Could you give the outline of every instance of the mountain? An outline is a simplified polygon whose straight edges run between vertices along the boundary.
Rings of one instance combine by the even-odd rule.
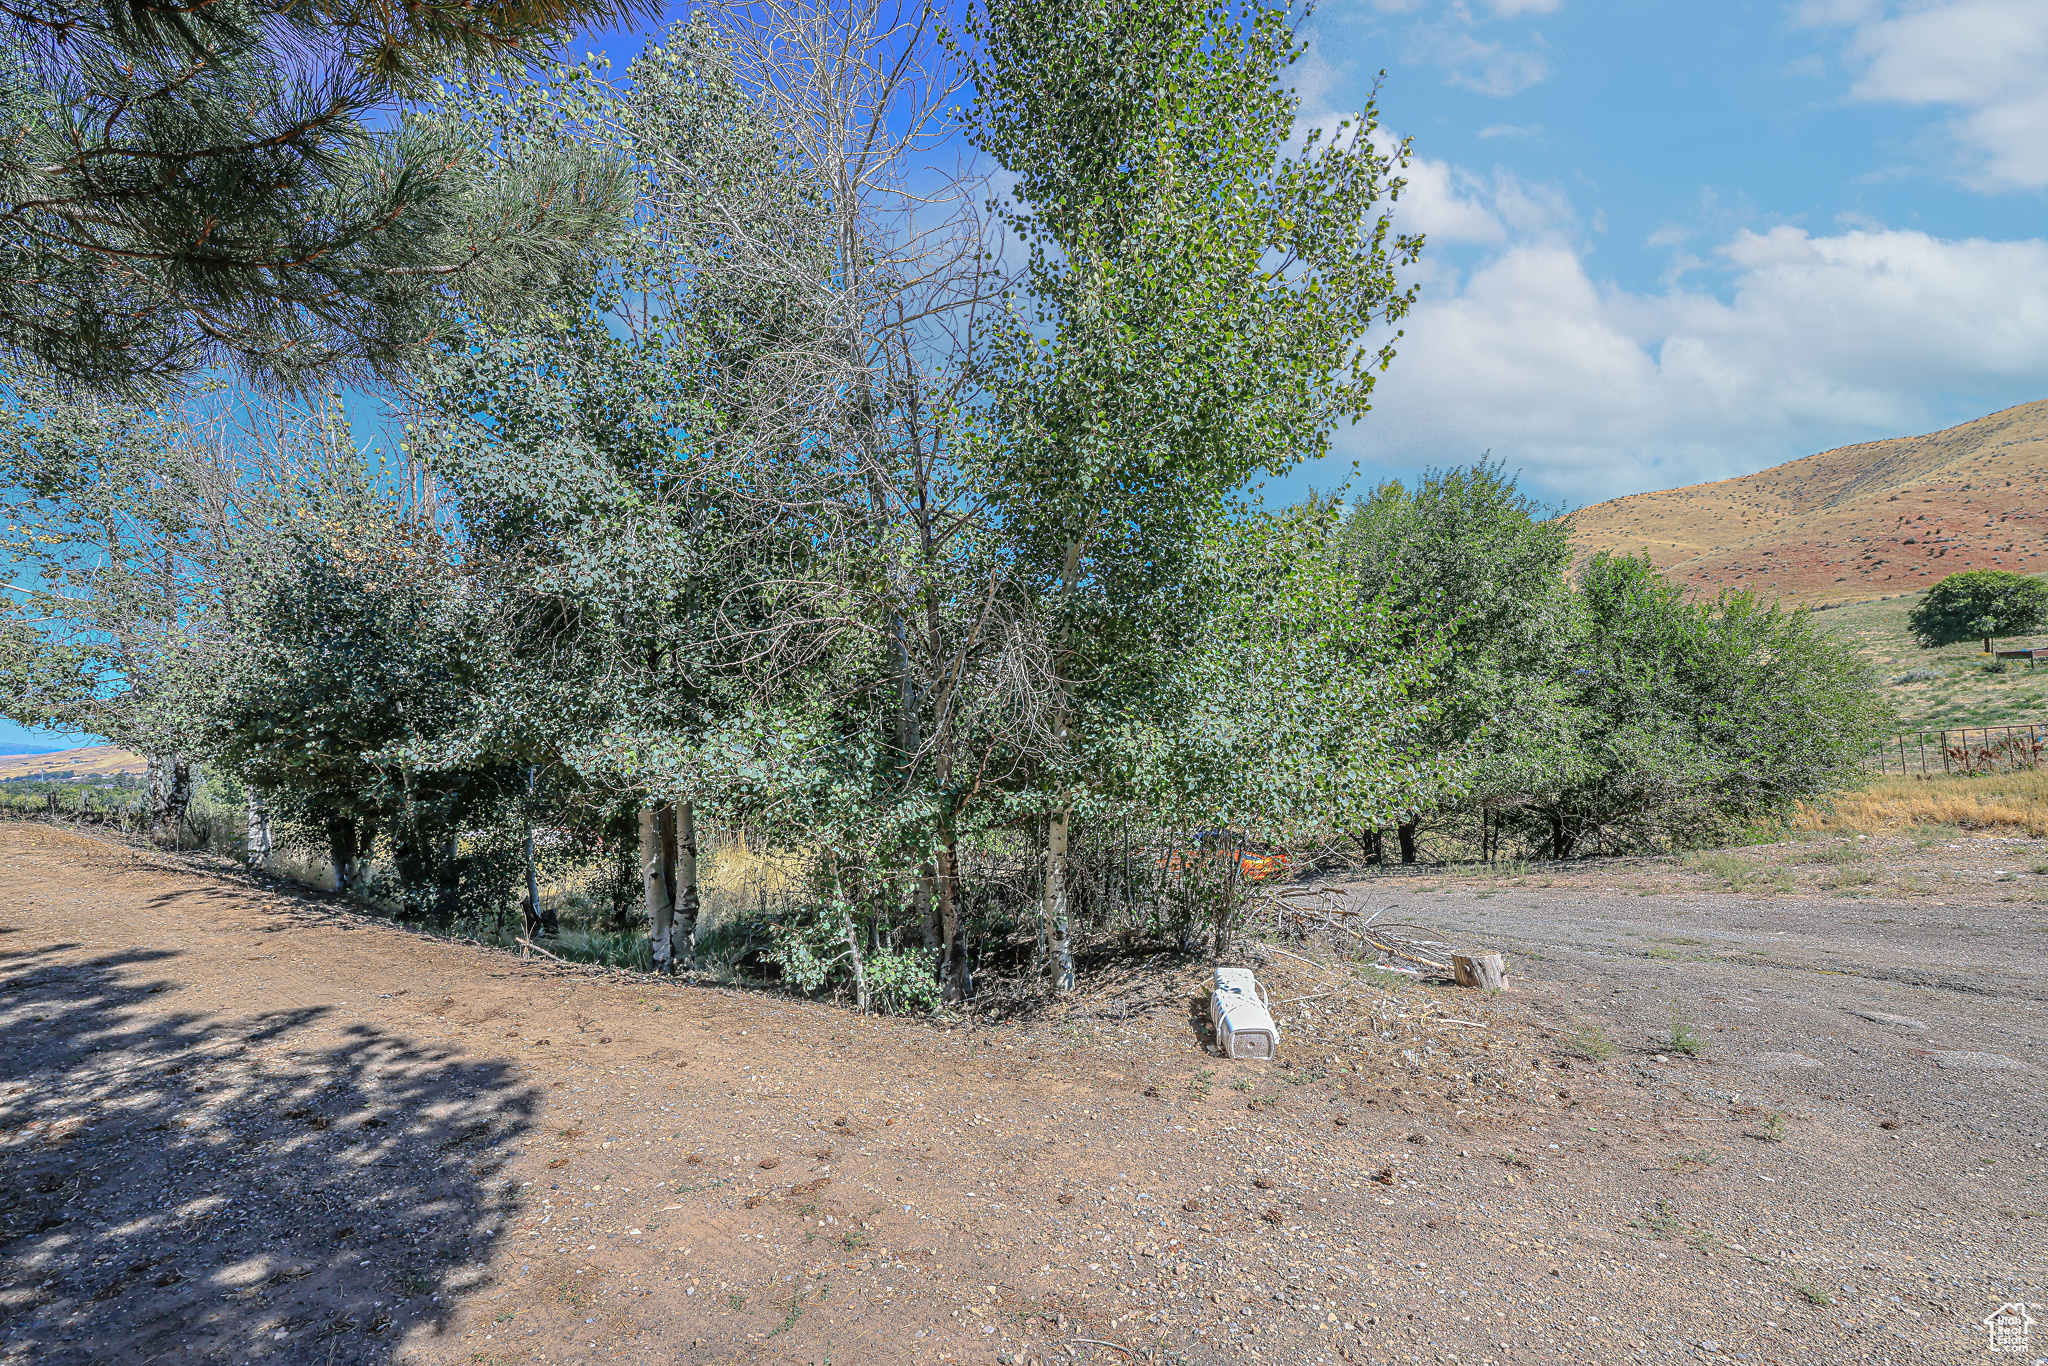
[[[47,753],[0,758],[0,781],[37,778],[56,773],[69,772],[79,777],[145,773],[148,767],[144,758],[115,746],[105,745]]]
[[[1948,574],[1978,567],[2048,574],[2048,400],[2015,407],[1937,433],[1845,446],[1735,479],[1621,498],[1586,508],[1572,517],[1574,547],[1582,560],[1599,551],[1646,554],[1670,580],[1710,594],[1723,587],[1743,587],[1788,604],[1843,603],[1916,592]]]

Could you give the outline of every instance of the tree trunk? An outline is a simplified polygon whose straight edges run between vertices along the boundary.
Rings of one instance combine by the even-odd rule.
[[[331,861],[333,865],[336,891],[345,893],[353,891],[361,879],[361,865],[365,851],[358,822],[347,817],[328,820],[327,830]]]
[[[191,798],[192,782],[190,762],[174,754],[151,755],[147,761],[150,802],[149,837],[158,844],[176,841]]]
[[[523,912],[525,934],[529,941],[537,939],[547,926],[542,917],[539,900],[535,846],[532,825],[531,802],[536,789],[537,775],[535,766],[529,765],[527,779],[528,809],[525,815],[524,840],[526,891]]]
[[[1474,955],[1453,955],[1452,962],[1455,979],[1459,986],[1496,992],[1506,990],[1504,956],[1498,953],[1481,953]]]
[[[1561,814],[1553,813],[1550,818],[1551,831],[1552,857],[1561,860],[1569,856],[1574,843],[1572,836],[1568,833],[1565,820]]]
[[[864,971],[864,966],[856,927],[850,916],[846,923],[845,939],[850,952],[852,969],[855,979],[858,1010],[864,1015],[870,1012],[870,994]]]
[[[1415,818],[1397,825],[1401,864],[1411,865],[1417,862],[1416,835],[1418,822]]]
[[[1057,991],[1066,992],[1073,990],[1076,981],[1073,958],[1067,878],[1068,826],[1069,812],[1062,810],[1053,814],[1049,824],[1044,899]]]
[[[248,866],[258,869],[267,868],[272,851],[272,835],[266,801],[252,792],[248,797],[245,853]]]
[[[660,812],[655,805],[642,805],[639,814],[639,848],[643,889],[643,903],[648,924],[654,971],[668,971],[672,960],[673,908],[669,898],[665,876]]]
[[[955,1004],[964,1002],[970,989],[957,886],[956,848],[949,831],[937,853],[937,898],[942,937],[942,1001]]]
[[[695,966],[694,950],[700,909],[700,896],[698,882],[698,844],[693,802],[680,805],[677,827],[676,885],[679,890],[676,933],[679,951],[686,966]]]
[[[434,868],[435,884],[434,912],[437,923],[444,927],[452,924],[460,906],[460,889],[459,834],[450,828],[436,839]]]

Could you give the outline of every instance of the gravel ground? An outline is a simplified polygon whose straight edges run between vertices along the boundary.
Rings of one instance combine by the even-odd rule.
[[[1855,852],[1885,878],[1824,886],[1797,869],[1764,895],[1732,892],[1726,870],[1637,861],[1475,881],[1425,871],[1348,884],[1340,897],[1432,928],[1448,944],[1508,951],[1511,990],[1497,997],[1398,980],[1297,940],[1249,944],[1286,1031],[1280,1065],[1226,1063],[1210,1051],[1190,963],[1155,960],[1102,974],[1063,1012],[1001,1022],[860,1019],[826,1003],[557,966],[413,934],[333,904],[33,824],[0,826],[0,1360],[7,1363],[1052,1362],[1946,1362],[1984,1359],[1987,1314],[2048,1296],[2044,1274],[2043,909],[2029,883],[1998,880],[2047,853],[2039,845],[1904,842]],[[1907,896],[1871,897],[1913,859],[1935,870]],[[1767,870],[1808,857],[1790,847],[1732,855]],[[2003,1359],[2048,1360],[2048,1328]]]

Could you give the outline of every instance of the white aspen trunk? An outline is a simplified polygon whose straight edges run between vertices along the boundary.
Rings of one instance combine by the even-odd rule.
[[[686,966],[695,966],[694,950],[700,909],[700,896],[698,882],[698,845],[693,803],[685,802],[679,808],[677,828],[677,856],[676,875],[679,892],[675,931],[679,950]]]
[[[1056,988],[1062,992],[1072,991],[1076,981],[1073,959],[1069,901],[1067,886],[1068,811],[1062,810],[1055,813],[1050,820],[1046,858],[1045,904],[1055,970]]]
[[[523,908],[523,928],[529,941],[538,939],[545,927],[540,908],[534,836],[531,821],[531,803],[536,787],[536,768],[530,764],[527,777],[527,790],[529,805],[524,825],[524,844],[526,887],[525,904]]]
[[[942,1001],[953,1004],[965,1002],[971,987],[968,976],[961,911],[958,900],[957,865],[954,847],[949,839],[939,850],[937,880],[940,925],[943,938],[942,953]]]
[[[246,862],[250,868],[267,869],[272,851],[272,838],[267,803],[259,796],[251,792],[247,799]]]
[[[656,971],[667,971],[672,961],[673,908],[668,895],[660,815],[654,805],[644,805],[639,812],[639,847],[646,913],[648,921],[653,964]]]
[[[864,1015],[870,1013],[870,993],[865,977],[863,960],[858,940],[858,932],[850,917],[846,924],[846,942],[849,949],[856,986],[858,1010]]]

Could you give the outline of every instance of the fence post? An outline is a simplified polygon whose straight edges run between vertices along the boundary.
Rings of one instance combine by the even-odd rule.
[[[1945,774],[1951,772],[1949,749],[1947,742],[1948,731],[1944,730],[1939,733]]]

